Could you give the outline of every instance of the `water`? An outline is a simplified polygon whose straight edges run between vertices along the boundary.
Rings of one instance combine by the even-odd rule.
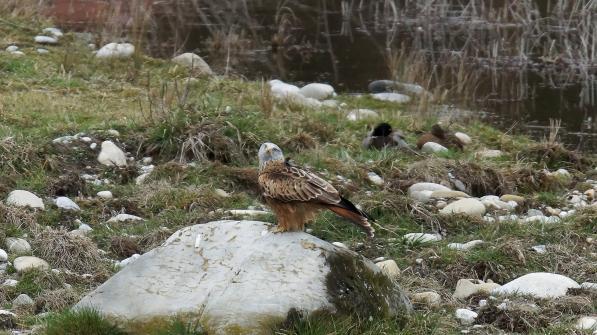
[[[547,137],[550,118],[562,120],[561,139],[571,148],[597,152],[597,2],[588,0],[557,8],[570,1],[520,1],[516,4],[506,1],[487,1],[337,0],[163,1],[144,0],[136,2],[117,1],[55,0],[54,13],[62,23],[80,30],[94,24],[104,29],[104,36],[126,35],[146,15],[150,17],[147,31],[148,52],[159,57],[169,57],[181,51],[195,51],[206,59],[218,72],[241,75],[250,79],[277,78],[296,83],[325,82],[332,84],[340,93],[364,92],[371,80],[393,78],[422,85],[439,94],[446,92],[446,102],[482,111],[483,118],[503,128],[530,134],[538,138]],[[103,6],[96,15],[77,7]],[[139,10],[141,1],[148,4],[151,12]],[[87,13],[82,18],[77,12]]]

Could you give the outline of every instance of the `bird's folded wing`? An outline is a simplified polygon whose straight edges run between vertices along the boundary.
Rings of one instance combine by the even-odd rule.
[[[312,173],[296,167],[290,166],[285,166],[275,170],[264,173],[259,176],[259,180],[264,192],[264,196],[278,200],[287,202],[291,201],[312,202],[324,204],[338,204],[341,200],[339,193],[331,184]]]

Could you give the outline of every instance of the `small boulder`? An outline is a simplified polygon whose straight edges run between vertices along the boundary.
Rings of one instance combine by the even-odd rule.
[[[486,207],[486,210],[500,210],[509,212],[514,210],[514,207],[510,204],[501,200],[500,199],[499,197],[492,195],[488,196],[485,196],[481,198],[480,199],[481,203]]]
[[[375,185],[382,186],[384,185],[384,180],[378,175],[374,172],[368,172],[367,176],[369,181],[373,184]]]
[[[516,195],[509,194],[505,194],[500,197],[500,200],[506,202],[506,203],[512,201],[513,201],[520,205],[521,204],[525,204],[523,203],[527,200],[524,197]]]
[[[412,100],[410,96],[398,93],[375,93],[371,95],[373,99],[377,100],[390,102],[399,103],[401,104],[410,102]]]
[[[407,193],[410,198],[422,203],[428,202],[431,198],[433,192],[438,191],[451,191],[451,189],[445,186],[439,184],[433,183],[427,183],[415,183],[409,187]]]
[[[453,134],[463,145],[467,145],[473,142],[469,135],[466,134],[461,132],[457,132]]]
[[[34,37],[34,41],[37,43],[42,44],[47,44],[54,45],[58,43],[58,39],[54,37],[38,35]]]
[[[43,200],[34,194],[28,191],[20,190],[14,190],[9,194],[7,199],[6,204],[10,206],[21,207],[27,207],[37,209],[45,209],[44,205]]]
[[[376,264],[390,279],[395,279],[400,276],[400,270],[398,266],[394,260],[385,260],[374,264]]]
[[[473,198],[465,198],[451,203],[440,211],[440,214],[444,215],[459,214],[463,214],[475,217],[481,217],[485,214],[486,210],[485,206],[478,200]]]
[[[126,214],[119,214],[111,218],[106,222],[110,223],[117,222],[136,221],[143,221],[144,219],[140,217],[134,215]]]
[[[465,243],[451,243],[447,245],[448,248],[457,250],[462,251],[467,251],[475,247],[476,246],[483,244],[485,242],[482,240],[475,240]]]
[[[431,291],[427,292],[416,293],[412,295],[412,302],[416,304],[425,305],[429,307],[434,308],[439,307],[441,303],[441,297],[438,293]]]
[[[455,312],[455,316],[459,321],[461,324],[468,325],[473,324],[478,316],[479,315],[475,312],[468,309],[457,309]]]
[[[6,251],[2,249],[0,249],[0,262],[7,262],[8,260],[8,255]]]
[[[57,207],[65,210],[80,211],[80,207],[73,201],[67,197],[59,197],[55,199],[55,203]]]
[[[522,276],[500,287],[493,290],[492,294],[502,295],[517,294],[527,294],[539,298],[555,298],[565,296],[569,288],[580,288],[580,285],[575,281],[565,276],[557,274],[540,272],[541,273],[530,273]]]
[[[31,253],[31,247],[29,243],[25,240],[21,238],[9,237],[10,238],[6,238],[5,243],[6,246],[9,251],[10,252],[18,255],[22,255]]]
[[[365,119],[379,118],[379,114],[376,112],[372,110],[368,109],[357,109],[350,111],[347,115],[347,119],[353,121],[355,121]]]
[[[597,283],[588,282],[584,282],[581,284],[581,288],[585,290],[593,291],[593,292],[597,293]]]
[[[43,271],[51,269],[48,263],[42,259],[32,256],[22,256],[15,259],[13,263],[15,270],[19,273],[32,269],[38,269]]]
[[[101,191],[96,194],[99,198],[106,200],[111,199],[113,198],[113,195],[111,191]]]
[[[421,151],[427,153],[442,153],[450,151],[445,147],[440,144],[433,142],[427,142],[422,146]]]
[[[111,141],[104,141],[101,145],[101,151],[98,157],[98,161],[102,164],[108,166],[112,166],[123,167],[127,165],[126,155],[122,150]]]
[[[464,300],[475,294],[491,294],[493,290],[500,287],[500,285],[496,283],[490,282],[485,282],[480,280],[468,279],[460,279],[457,283],[453,297],[456,299]]]
[[[403,238],[404,238],[407,243],[428,243],[440,241],[442,239],[441,235],[437,234],[421,233],[407,233],[409,234],[405,234]]]
[[[275,79],[268,82],[272,95],[277,98],[285,98],[294,95],[300,94],[300,90],[296,85],[288,84],[280,80]]]
[[[11,45],[9,46],[4,50],[7,52],[11,53],[15,52],[19,50],[19,47],[15,45]]]
[[[112,42],[105,45],[96,52],[95,57],[101,59],[115,59],[119,58],[123,59],[126,58],[130,58],[134,54],[135,50],[134,44],[126,43],[116,43]]]
[[[43,33],[51,35],[57,38],[59,38],[63,36],[63,32],[58,28],[52,27],[47,27],[49,28],[44,28],[42,31]]]
[[[35,303],[31,297],[30,297],[26,294],[21,294],[15,298],[12,302],[13,307],[26,307],[33,306]]]
[[[450,190],[446,191],[442,190],[437,190],[439,191],[433,191],[431,195],[432,200],[433,199],[449,199],[466,198],[470,197],[469,195],[463,192]]]
[[[322,101],[334,95],[335,94],[334,89],[331,85],[319,83],[312,83],[302,87],[299,91],[302,95],[306,97],[311,98]]]
[[[200,75],[206,75],[210,76],[214,74],[214,73],[210,67],[200,56],[193,53],[184,53],[173,58],[172,57],[172,62],[179,65],[189,69],[195,74]]]
[[[587,316],[579,318],[575,325],[575,328],[579,330],[597,330],[597,317],[593,316]]]

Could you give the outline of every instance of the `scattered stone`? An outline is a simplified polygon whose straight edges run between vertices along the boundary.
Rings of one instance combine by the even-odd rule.
[[[116,43],[112,42],[112,43],[107,44],[96,52],[95,57],[100,59],[129,58],[134,54],[135,50],[134,44],[126,43]]]
[[[500,200],[506,202],[506,203],[512,201],[513,201],[520,205],[525,203],[525,198],[521,196],[509,194],[505,194],[500,197]]]
[[[118,131],[114,129],[109,129],[108,131],[107,129],[107,134],[114,137],[119,137],[120,135],[119,131]]]
[[[259,334],[271,332],[271,325],[262,320],[284,320],[290,310],[300,310],[304,313],[332,311],[353,316],[356,307],[364,316],[382,313],[381,317],[394,317],[411,309],[408,300],[397,284],[385,276],[378,267],[358,254],[332,245],[313,236],[300,232],[261,235],[271,227],[266,223],[246,221],[220,221],[191,226],[174,233],[165,243],[141,256],[81,300],[73,309],[92,307],[108,317],[118,316],[121,320],[141,322],[157,318],[202,311],[200,320],[205,332],[212,334],[229,334],[230,330],[241,329],[248,334]],[[195,247],[197,235],[201,235],[201,248]],[[350,295],[345,293],[344,287],[351,287]]]
[[[122,150],[111,141],[104,141],[101,145],[101,151],[98,157],[98,161],[102,164],[108,166],[114,166],[123,167],[127,165],[126,155]]]
[[[585,290],[594,291],[592,292],[597,292],[597,283],[588,282],[584,282],[581,284],[581,288]]]
[[[440,241],[442,239],[441,235],[437,234],[421,233],[408,233],[403,237],[407,243],[428,243]]]
[[[446,207],[447,206],[447,202],[443,201],[439,201],[436,203],[436,207],[439,209],[442,209]]]
[[[382,257],[378,257],[372,260],[374,263],[378,263],[383,261],[386,260],[385,257],[381,256]]]
[[[326,100],[322,101],[322,106],[330,108],[338,108],[340,105],[338,101],[336,100]]]
[[[200,56],[193,53],[184,53],[180,55],[172,58],[172,62],[181,66],[188,68],[196,74],[201,75],[206,75],[210,76],[214,74],[214,73],[210,67]]]
[[[489,295],[496,289],[500,287],[500,285],[489,281],[485,282],[481,280],[469,279],[460,279],[457,283],[455,291],[453,297],[456,299],[464,300],[475,294],[484,294]]]
[[[144,173],[140,175],[135,178],[135,184],[138,185],[142,185],[145,181],[150,175],[152,173],[148,172],[150,173]]]
[[[277,98],[285,98],[296,95],[300,95],[300,90],[297,86],[285,83],[285,82],[275,79],[277,80],[272,80],[268,82],[272,95]]]
[[[546,247],[545,245],[536,245],[531,247],[532,250],[539,254],[545,254],[547,252]]]
[[[51,35],[57,38],[59,38],[63,36],[63,32],[58,28],[52,27],[47,27],[49,28],[44,28],[42,31],[43,33]]]
[[[117,222],[136,221],[141,221],[145,220],[140,217],[128,214],[119,214],[111,218],[107,221],[108,223]]]
[[[561,218],[556,216],[547,217],[543,215],[536,215],[534,216],[530,216],[524,219],[523,222],[526,223],[534,223],[553,224],[561,222]]]
[[[97,147],[97,143],[91,143],[90,145],[90,149],[95,150]]]
[[[469,135],[466,134],[461,132],[457,132],[453,134],[463,145],[467,145],[473,142]]]
[[[35,303],[32,298],[31,298],[26,294],[21,294],[15,298],[12,302],[13,307],[17,307],[15,308],[27,306],[33,306]]]
[[[597,330],[597,317],[593,316],[586,316],[578,319],[577,323],[575,324],[575,328],[579,330]]]
[[[502,156],[503,154],[501,150],[483,150],[475,153],[475,157],[479,159],[493,158],[497,158]]]
[[[152,163],[153,162],[153,158],[151,157],[145,157],[142,159],[142,163],[146,165],[148,165]]]
[[[223,198],[227,198],[230,197],[230,194],[224,190],[218,188],[214,191],[216,195]]]
[[[108,200],[113,198],[113,195],[111,191],[101,191],[97,193],[97,196],[102,199]]]
[[[428,292],[416,293],[412,295],[412,302],[416,304],[426,305],[427,306],[433,308],[439,307],[441,302],[441,297],[438,293],[431,291]]]
[[[21,238],[10,237],[5,239],[5,244],[9,252],[19,255],[22,255],[31,253],[31,247],[29,243],[25,240]]]
[[[462,251],[466,251],[471,249],[475,247],[476,246],[483,244],[485,242],[482,240],[474,240],[463,244],[464,243],[451,243],[447,245],[448,248]]]
[[[21,57],[19,56],[24,56],[25,54],[24,52],[20,51],[16,51],[9,53],[14,56]]]
[[[500,287],[493,290],[492,294],[502,295],[517,294],[527,294],[539,298],[555,298],[565,296],[569,288],[580,288],[580,285],[575,281],[565,276],[557,274],[540,272],[542,273],[530,273],[520,277]]]
[[[544,216],[543,212],[539,210],[535,209],[529,209],[527,212],[527,216]]]
[[[455,313],[456,318],[462,323],[462,324],[467,325],[473,324],[478,316],[479,315],[475,312],[468,309],[457,309]]]
[[[463,214],[476,217],[481,217],[485,214],[486,210],[485,206],[478,200],[473,198],[467,198],[458,200],[449,204],[438,213],[444,215],[459,214]]]
[[[73,201],[67,197],[59,197],[55,199],[55,203],[57,207],[66,210],[80,211],[80,207]]]
[[[54,37],[38,35],[34,37],[34,41],[37,43],[42,44],[49,44],[54,45],[58,43],[58,39]]]
[[[334,89],[331,85],[318,83],[313,83],[303,86],[299,91],[302,95],[306,97],[311,98],[318,100],[324,100],[334,95],[335,95]]]
[[[27,270],[34,269],[38,269],[43,271],[51,269],[50,268],[49,264],[44,260],[37,257],[31,256],[22,256],[15,259],[13,263],[15,269],[19,274]]]
[[[43,200],[34,194],[28,191],[22,190],[14,190],[9,194],[7,199],[6,204],[10,206],[23,207],[29,207],[35,209],[45,209],[44,205]]]
[[[8,260],[8,255],[6,251],[2,249],[0,249],[0,262],[7,262]]]
[[[367,177],[368,175],[368,180],[375,185],[381,186],[384,185],[384,180],[378,175],[374,172],[368,172]]]
[[[400,276],[400,270],[398,266],[394,260],[387,260],[376,263],[375,264],[390,278],[395,279]]]
[[[552,216],[559,216],[563,210],[555,208],[557,209],[550,207],[549,206],[545,209],[548,214]]]
[[[49,50],[42,48],[37,48],[36,51],[39,54],[49,54]]]
[[[386,101],[390,102],[399,103],[401,104],[410,102],[412,100],[410,96],[398,93],[375,93],[371,95],[373,99],[382,101]]]
[[[487,210],[500,210],[507,211],[509,212],[514,210],[514,207],[508,203],[503,201],[498,197],[493,195],[489,195],[491,196],[485,196],[481,198],[480,199],[481,203],[485,206]]]
[[[427,153],[442,153],[450,151],[445,147],[437,143],[433,142],[427,142],[422,146],[421,151]]]
[[[589,189],[583,193],[587,198],[590,202],[591,201],[595,199],[595,193],[596,193],[595,189]]]
[[[15,52],[19,50],[19,47],[15,45],[11,45],[9,46],[4,50],[7,52],[11,53]]]
[[[439,191],[433,191],[431,194],[431,198],[434,199],[449,199],[466,198],[470,197],[469,195],[463,192],[450,190],[446,191],[442,190],[437,190]]]
[[[411,185],[408,189],[407,193],[410,198],[415,200],[419,202],[423,202],[424,203],[429,201],[434,191],[451,191],[451,189],[445,186],[439,184],[431,183],[418,183]]]
[[[18,283],[18,281],[14,279],[7,279],[3,282],[2,286],[11,287],[16,287]]]
[[[372,110],[368,109],[357,109],[350,111],[347,115],[348,120],[355,121],[364,119],[375,118],[379,118],[379,114],[376,112]]]
[[[416,84],[406,83],[390,80],[375,80],[368,85],[368,88],[371,93],[383,93],[390,92],[405,93],[414,94],[420,96],[420,95],[429,94],[422,86]]]
[[[557,177],[566,178],[570,178],[571,176],[571,174],[565,169],[559,169],[552,174],[553,175],[555,175]]]

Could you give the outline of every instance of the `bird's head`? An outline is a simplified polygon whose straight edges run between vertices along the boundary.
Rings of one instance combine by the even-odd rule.
[[[382,137],[389,136],[392,132],[393,131],[391,125],[387,123],[379,123],[374,129],[372,133],[372,136],[378,137]]]
[[[264,168],[265,164],[271,161],[277,161],[284,162],[284,156],[282,150],[275,144],[270,142],[266,142],[261,145],[258,155],[260,168]]]

